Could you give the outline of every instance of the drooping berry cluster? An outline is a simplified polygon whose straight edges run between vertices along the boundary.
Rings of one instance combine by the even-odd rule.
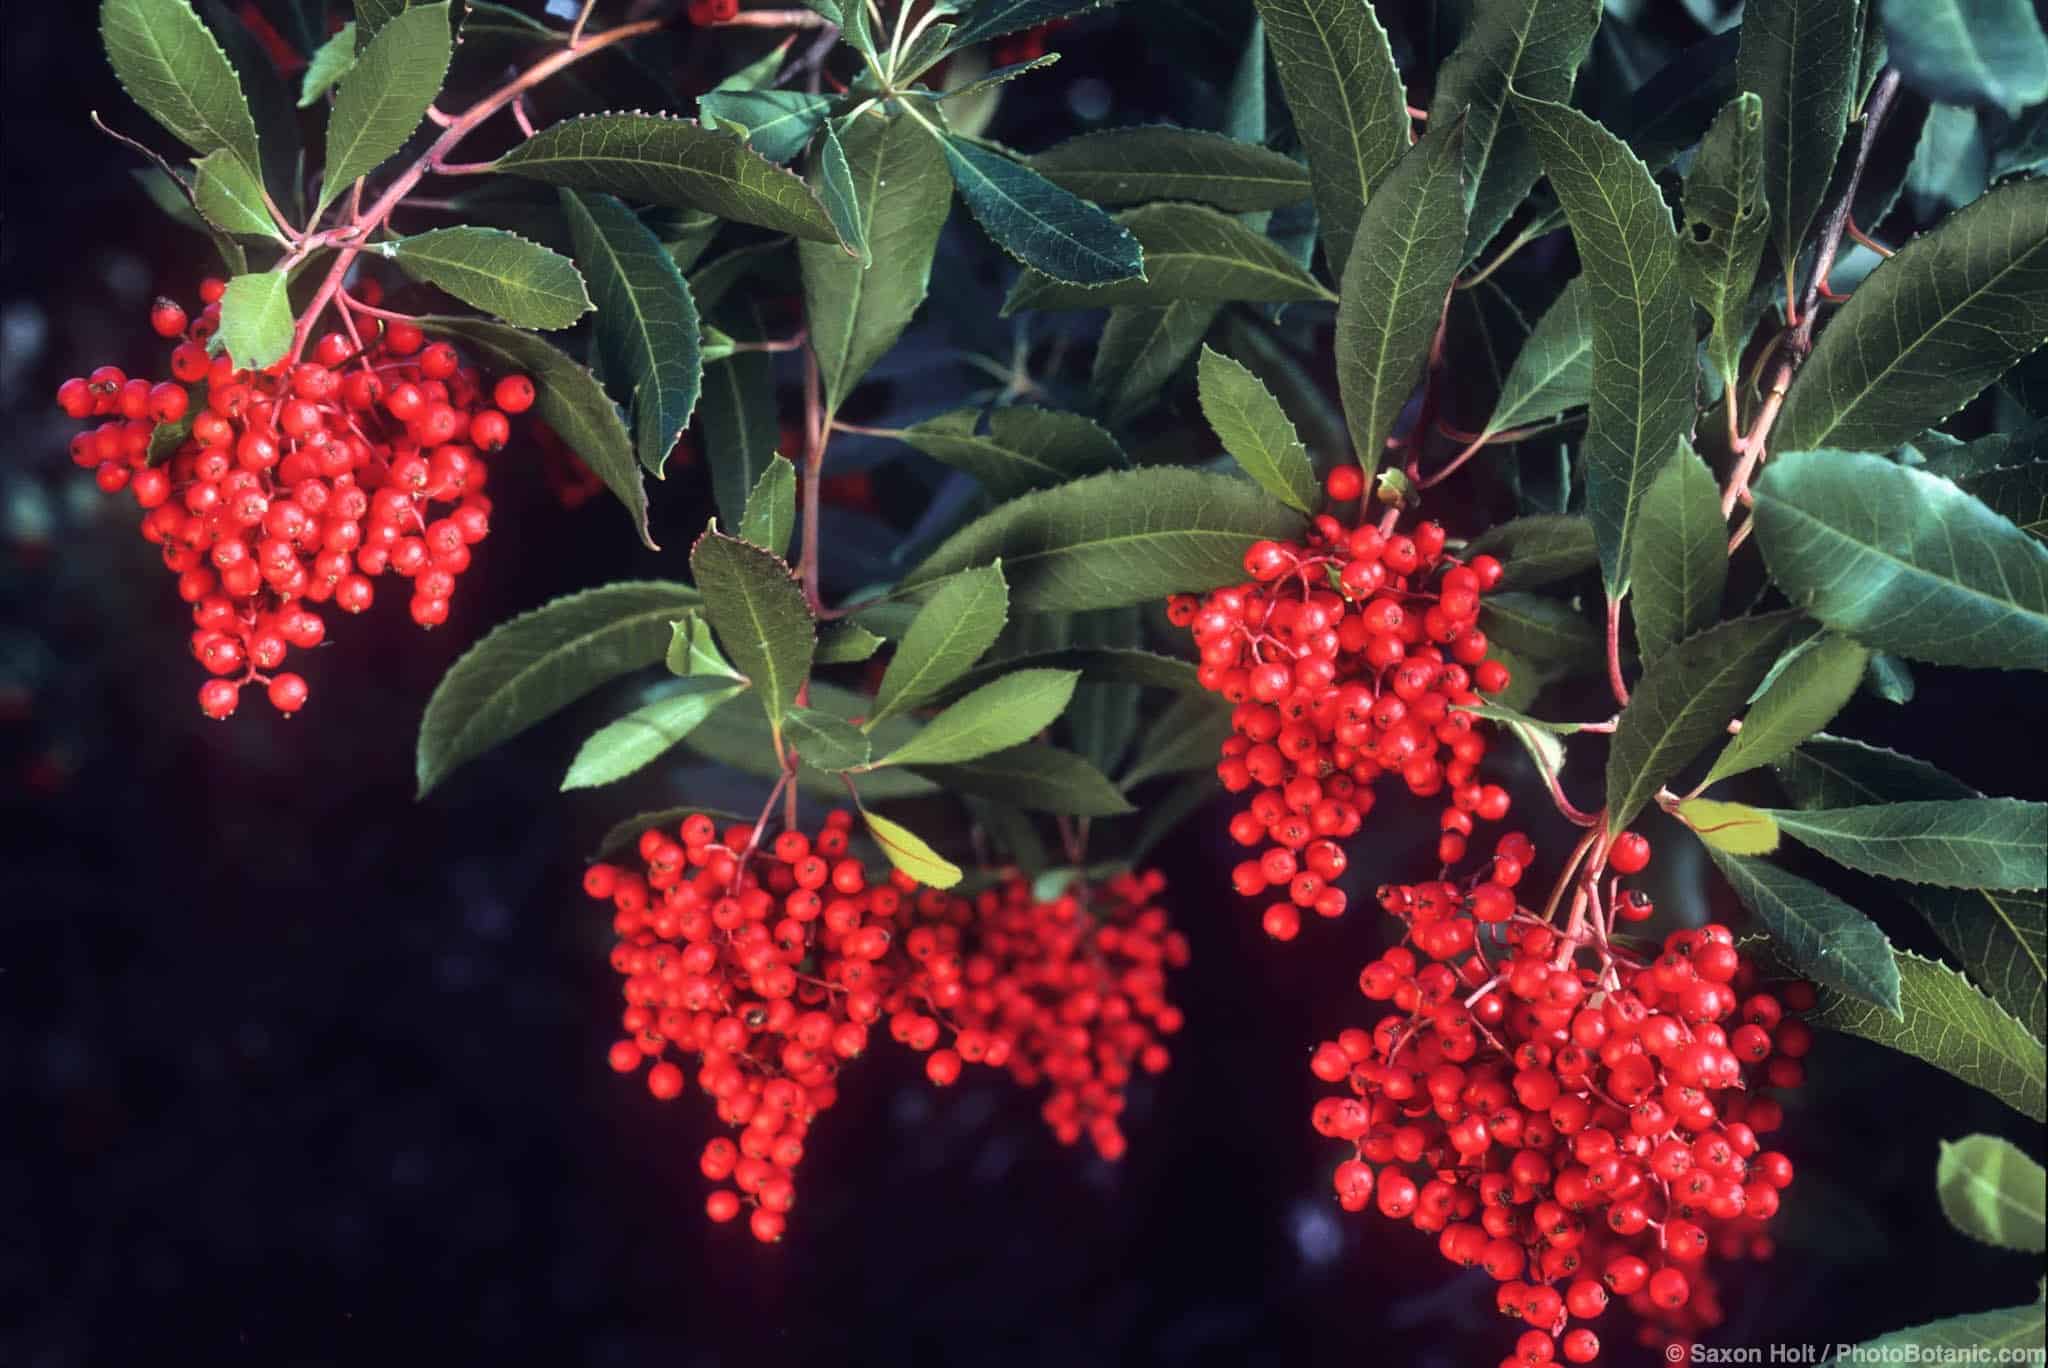
[[[1164,970],[1186,962],[1186,945],[1150,901],[1165,885],[1158,873],[1122,876],[1045,901],[1015,875],[971,898],[920,887],[898,870],[876,883],[849,852],[851,815],[834,811],[814,836],[789,830],[766,842],[751,823],[720,829],[708,815],[692,815],[675,830],[649,829],[639,840],[640,869],[600,862],[587,871],[584,891],[612,906],[613,965],[625,979],[624,1037],[610,1047],[609,1063],[622,1074],[647,1067],[646,1086],[660,1100],[680,1096],[687,1078],[669,1052],[696,1058],[695,1079],[739,1137],[709,1140],[698,1166],[718,1186],[706,1200],[707,1215],[725,1223],[751,1205],[750,1229],[763,1242],[782,1237],[809,1128],[837,1099],[840,1068],[866,1051],[872,1027],[885,1020],[890,1038],[926,1055],[926,1075],[940,1087],[955,1083],[968,1063],[1007,1069],[1020,1084],[1051,1083],[1045,1118],[1063,1142],[1087,1135],[1106,1159],[1123,1153],[1118,1119],[1133,1066],[1157,1073],[1169,1060],[1159,1038],[1178,1029],[1181,1016],[1164,998]]]
[[[176,344],[170,355],[171,379],[153,383],[108,365],[60,386],[57,403],[73,418],[104,420],[73,438],[70,455],[110,494],[127,489],[143,510],[142,536],[158,546],[193,614],[192,653],[212,676],[198,692],[201,709],[216,720],[234,713],[243,687],[263,683],[272,704],[288,715],[303,706],[309,690],[301,675],[279,670],[290,649],[317,647],[327,632],[316,606],[330,602],[360,613],[374,601],[373,577],[389,569],[412,581],[412,618],[426,628],[445,622],[456,581],[490,527],[484,454],[506,445],[512,415],[531,407],[535,388],[524,375],[506,376],[487,394],[481,375],[445,343],[430,344],[412,323],[370,324],[361,344],[339,331],[316,339],[310,361],[252,372],[208,351],[218,325],[223,282],[208,279],[199,290],[205,306],[195,319],[173,301],[159,299],[150,313],[153,331]]]
[[[1316,1078],[1348,1088],[1315,1104],[1313,1126],[1352,1149],[1333,1176],[1344,1209],[1367,1209],[1433,1234],[1450,1263],[1482,1267],[1499,1282],[1498,1309],[1529,1326],[1502,1367],[1595,1360],[1600,1339],[1588,1325],[1618,1296],[1644,1316],[1646,1341],[1684,1342],[1719,1318],[1706,1260],[1769,1256],[1772,1242],[1763,1232],[1792,1176],[1791,1162],[1759,1139],[1782,1125],[1782,1106],[1764,1090],[1798,1087],[1812,1032],[1794,1013],[1814,1005],[1809,985],[1768,988],[1723,925],[1671,932],[1654,958],[1637,958],[1611,936],[1616,922],[1648,919],[1651,901],[1610,879],[1604,906],[1589,875],[1564,930],[1516,904],[1514,889],[1537,853],[1522,833],[1504,835],[1484,876],[1380,888],[1380,904],[1407,924],[1407,940],[1364,966],[1361,993],[1396,1009],[1369,1029],[1352,1028],[1317,1046],[1310,1063]],[[1624,832],[1607,853],[1606,870],[1627,875],[1648,864],[1648,842]]]
[[[1041,1113],[1060,1143],[1072,1145],[1085,1136],[1102,1158],[1117,1160],[1127,1145],[1120,1124],[1129,1082],[1138,1071],[1155,1075],[1166,1070],[1171,1058],[1164,1039],[1181,1029],[1182,1013],[1166,999],[1166,970],[1187,964],[1188,944],[1153,900],[1166,886],[1163,873],[1114,876],[1097,888],[1078,885],[1050,900],[1039,899],[1025,880],[1017,877],[947,909],[947,924],[958,929],[960,950],[943,947],[930,957],[919,955],[918,931],[912,931],[908,950],[921,967],[909,986],[948,1011],[960,1028],[953,1050],[961,1060],[1001,1066],[999,1046],[1016,1081],[1024,1087],[1051,1086]],[[958,1071],[941,1050],[928,1061],[928,1073],[942,1084]]]
[[[1347,862],[1339,841],[1355,833],[1374,804],[1373,783],[1393,772],[1416,797],[1450,796],[1442,817],[1441,857],[1447,865],[1463,858],[1474,819],[1499,820],[1510,808],[1508,793],[1475,777],[1488,742],[1474,715],[1458,710],[1506,687],[1510,676],[1477,626],[1481,595],[1498,583],[1504,567],[1485,554],[1463,563],[1447,554],[1444,528],[1428,521],[1403,534],[1368,522],[1349,528],[1326,513],[1314,519],[1305,544],[1258,541],[1244,557],[1251,582],[1168,600],[1169,619],[1191,628],[1200,651],[1200,682],[1236,705],[1217,773],[1227,791],[1254,795],[1228,828],[1237,844],[1266,850],[1234,868],[1233,885],[1246,898],[1283,891],[1264,911],[1263,926],[1275,939],[1293,939],[1305,907],[1327,918],[1342,915],[1347,897],[1334,883]],[[1356,499],[1364,482],[1359,468],[1346,465],[1327,477],[1333,501]]]

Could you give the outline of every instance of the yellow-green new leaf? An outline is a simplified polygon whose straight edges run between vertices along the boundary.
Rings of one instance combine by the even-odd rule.
[[[1677,814],[1705,844],[1728,854],[1743,856],[1758,856],[1774,853],[1779,843],[1779,830],[1768,812],[1744,804],[1695,798],[1679,803]]]
[[[902,825],[863,808],[862,815],[870,833],[892,866],[927,886],[940,889],[951,888],[962,879],[962,870],[936,853],[924,840]]]

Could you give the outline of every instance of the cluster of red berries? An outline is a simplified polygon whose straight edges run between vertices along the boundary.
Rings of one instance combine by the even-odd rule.
[[[1316,1047],[1310,1067],[1319,1080],[1348,1088],[1315,1104],[1314,1128],[1352,1148],[1333,1176],[1340,1205],[1353,1212],[1368,1208],[1436,1235],[1447,1261],[1484,1268],[1499,1284],[1497,1308],[1528,1326],[1502,1368],[1595,1360],[1600,1340],[1587,1325],[1617,1296],[1642,1315],[1644,1342],[1682,1343],[1720,1318],[1705,1260],[1770,1256],[1769,1222],[1793,1176],[1791,1161],[1759,1139],[1782,1125],[1783,1107],[1764,1090],[1799,1086],[1812,1031],[1794,1014],[1813,1007],[1812,987],[1796,982],[1769,989],[1723,925],[1671,932],[1653,958],[1636,957],[1612,936],[1615,923],[1648,919],[1651,900],[1609,878],[1604,908],[1595,876],[1582,879],[1569,928],[1561,930],[1517,904],[1514,890],[1537,853],[1523,833],[1502,836],[1488,870],[1462,884],[1446,880],[1380,888],[1380,904],[1407,924],[1406,941],[1364,966],[1360,992],[1395,1009],[1370,1029],[1353,1028]],[[1636,873],[1649,862],[1648,842],[1625,832],[1604,855],[1610,874]]]
[[[1508,686],[1508,669],[1487,657],[1489,641],[1476,625],[1482,594],[1499,583],[1504,567],[1490,555],[1461,562],[1446,554],[1446,531],[1432,521],[1401,534],[1367,521],[1350,528],[1326,513],[1314,519],[1306,544],[1257,541],[1244,556],[1251,582],[1168,600],[1169,620],[1191,628],[1200,656],[1199,681],[1235,705],[1217,773],[1228,792],[1255,791],[1249,807],[1230,822],[1230,835],[1240,845],[1267,849],[1233,869],[1233,885],[1246,898],[1284,890],[1262,916],[1267,934],[1285,941],[1299,933],[1301,908],[1332,918],[1345,911],[1346,895],[1335,883],[1347,863],[1339,841],[1354,834],[1373,805],[1375,780],[1394,772],[1417,797],[1448,794],[1438,852],[1446,865],[1462,860],[1475,818],[1499,821],[1510,809],[1508,793],[1475,777],[1488,740],[1467,707]],[[1334,502],[1356,499],[1364,486],[1358,466],[1333,469],[1325,485]]]
[[[704,1145],[698,1167],[715,1184],[705,1206],[713,1222],[729,1222],[751,1205],[750,1230],[765,1243],[782,1237],[810,1127],[837,1100],[839,1069],[867,1049],[871,1028],[884,1021],[891,1038],[923,1054],[930,1081],[949,1087],[969,1063],[1007,1069],[1021,1084],[1051,1083],[1045,1118],[1063,1142],[1087,1135],[1106,1159],[1124,1150],[1118,1119],[1133,1066],[1156,1073],[1169,1062],[1159,1038],[1180,1028],[1180,1013],[1164,999],[1165,969],[1185,963],[1188,948],[1150,901],[1165,885],[1158,873],[1122,876],[1045,901],[1016,876],[969,898],[921,887],[898,870],[876,883],[849,850],[852,816],[838,810],[814,836],[790,829],[767,841],[751,823],[723,829],[706,814],[642,833],[639,869],[601,862],[586,871],[584,891],[612,906],[613,966],[624,978],[624,1037],[610,1046],[609,1063],[621,1074],[641,1070],[654,1097],[672,1100],[685,1090],[685,1072],[669,1053],[695,1058],[695,1078],[738,1139],[719,1136]]]
[[[234,713],[243,687],[258,682],[281,713],[294,714],[307,700],[306,680],[280,668],[290,648],[311,649],[325,638],[325,622],[314,606],[331,601],[350,613],[364,612],[374,599],[373,577],[389,569],[412,581],[411,616],[424,628],[445,622],[456,581],[490,527],[484,454],[506,445],[512,415],[533,405],[535,388],[525,375],[506,375],[488,394],[478,373],[444,343],[430,344],[412,323],[369,324],[363,341],[336,331],[316,339],[309,361],[252,372],[208,351],[218,327],[223,281],[206,280],[198,317],[166,298],[156,301],[149,318],[156,334],[173,342],[170,379],[154,383],[106,365],[60,386],[57,402],[72,418],[105,420],[73,438],[70,455],[108,494],[127,489],[144,512],[141,534],[158,547],[194,617],[191,651],[212,677],[198,691],[201,710],[216,720]],[[177,438],[175,448],[151,458],[165,424]]]

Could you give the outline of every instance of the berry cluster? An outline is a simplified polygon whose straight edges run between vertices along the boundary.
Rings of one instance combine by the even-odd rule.
[[[218,326],[222,281],[201,284],[202,311],[195,319],[173,301],[159,299],[151,310],[152,329],[175,345],[170,354],[171,379],[153,383],[108,365],[61,385],[57,402],[72,418],[105,420],[73,438],[70,455],[110,494],[127,489],[144,511],[141,535],[158,546],[193,614],[192,653],[212,676],[199,690],[201,711],[218,720],[235,712],[242,687],[262,683],[277,710],[294,714],[307,700],[306,680],[279,668],[291,648],[317,647],[327,631],[316,606],[331,601],[350,613],[363,612],[374,599],[373,577],[389,569],[412,581],[411,616],[424,628],[445,622],[456,581],[490,527],[484,454],[506,445],[512,415],[531,407],[536,392],[525,375],[506,376],[487,394],[477,371],[410,323],[372,324],[364,341],[337,331],[316,339],[309,361],[251,372],[208,350]]]
[[[839,1069],[866,1050],[872,1027],[885,1021],[890,1038],[926,1055],[925,1074],[940,1087],[955,1083],[968,1063],[1006,1069],[1023,1085],[1052,1084],[1044,1115],[1060,1139],[1070,1143],[1086,1134],[1106,1159],[1124,1150],[1118,1119],[1133,1066],[1157,1073],[1169,1060],[1159,1037],[1179,1029],[1180,1015],[1164,998],[1164,969],[1186,962],[1187,946],[1149,900],[1165,886],[1160,874],[1127,875],[1043,901],[1020,876],[968,898],[923,888],[899,871],[876,883],[850,851],[851,814],[832,812],[815,836],[789,829],[767,842],[751,823],[721,829],[708,815],[692,815],[675,830],[649,829],[639,840],[640,869],[600,862],[586,871],[585,893],[612,904],[613,967],[624,977],[624,1037],[610,1046],[609,1063],[622,1074],[646,1068],[646,1086],[660,1100],[680,1096],[687,1078],[668,1052],[696,1057],[695,1078],[738,1139],[719,1136],[705,1144],[698,1166],[718,1187],[706,1199],[709,1218],[726,1223],[750,1205],[749,1228],[762,1242],[779,1240],[796,1197],[795,1178],[811,1125],[837,1101]]]
[[[1446,531],[1429,521],[1404,534],[1366,521],[1350,528],[1326,513],[1314,519],[1306,544],[1259,541],[1244,556],[1251,582],[1168,600],[1169,619],[1193,631],[1203,685],[1236,705],[1217,773],[1229,792],[1255,791],[1249,807],[1230,822],[1230,836],[1242,846],[1267,848],[1233,870],[1233,885],[1246,898],[1283,890],[1263,913],[1264,929],[1281,941],[1299,934],[1301,908],[1332,918],[1345,911],[1346,894],[1335,884],[1347,861],[1339,841],[1354,834],[1373,805],[1375,780],[1394,772],[1417,797],[1447,794],[1439,855],[1446,865],[1462,860],[1475,817],[1499,821],[1510,809],[1508,793],[1475,777],[1488,743],[1473,714],[1458,710],[1508,686],[1509,675],[1476,625],[1481,595],[1499,582],[1504,567],[1485,554],[1464,563],[1446,554]],[[1364,482],[1358,466],[1333,469],[1326,487],[1336,503],[1357,499]]]
[[[1646,920],[1654,910],[1648,898],[1609,879],[1604,912],[1597,877],[1588,872],[1564,931],[1517,905],[1514,890],[1536,853],[1524,834],[1503,835],[1483,877],[1380,888],[1380,904],[1407,924],[1406,942],[1370,961],[1359,978],[1363,996],[1396,1009],[1370,1029],[1350,1029],[1316,1047],[1310,1066],[1317,1079],[1348,1088],[1315,1104],[1314,1128],[1352,1147],[1333,1175],[1340,1205],[1353,1212],[1368,1208],[1436,1235],[1447,1261],[1484,1268],[1499,1284],[1497,1308],[1528,1326],[1503,1368],[1596,1359],[1600,1339],[1588,1325],[1617,1296],[1644,1316],[1646,1341],[1681,1342],[1719,1319],[1718,1304],[1704,1265],[1709,1258],[1768,1257],[1772,1241],[1762,1233],[1792,1178],[1791,1161],[1759,1140],[1782,1124],[1782,1106],[1763,1089],[1798,1087],[1812,1032],[1794,1013],[1813,1006],[1812,988],[1796,982],[1771,991],[1722,925],[1671,932],[1654,958],[1637,958],[1611,938],[1615,922]],[[1648,864],[1648,842],[1626,832],[1605,853],[1608,872],[1631,874]]]

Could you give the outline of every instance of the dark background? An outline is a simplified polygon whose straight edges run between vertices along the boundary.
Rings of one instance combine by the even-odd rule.
[[[586,705],[466,769],[423,805],[411,797],[412,740],[423,699],[453,656],[491,624],[559,593],[629,575],[672,574],[707,504],[699,470],[655,490],[664,557],[637,549],[608,501],[565,513],[517,449],[497,463],[500,511],[444,629],[423,635],[393,602],[343,621],[305,665],[313,702],[287,723],[255,698],[227,725],[199,718],[183,610],[121,499],[104,499],[67,459],[56,384],[103,361],[159,373],[146,305],[219,268],[203,239],[163,221],[133,182],[134,154],[93,132],[87,111],[167,149],[110,78],[87,3],[7,6],[4,28],[4,220],[0,220],[0,604],[0,792],[6,796],[0,1059],[10,1142],[0,1189],[0,1364],[544,1362],[554,1364],[1491,1364],[1511,1343],[1483,1274],[1452,1275],[1422,1235],[1336,1209],[1326,1182],[1337,1151],[1309,1130],[1308,1047],[1364,1014],[1353,983],[1386,927],[1365,907],[1279,947],[1228,889],[1219,805],[1159,851],[1195,961],[1174,986],[1190,1020],[1169,1074],[1135,1094],[1127,1159],[1113,1167],[1054,1144],[1028,1096],[982,1075],[939,1095],[901,1052],[880,1049],[848,1073],[841,1103],[815,1130],[788,1239],[773,1249],[704,1221],[695,1154],[715,1125],[697,1091],[666,1107],[603,1066],[619,1008],[606,920],[576,889],[582,858],[619,816],[683,799],[687,777],[660,767],[617,789],[560,799],[552,780],[603,709]],[[1936,1140],[1984,1128],[2040,1149],[2039,1129],[1942,1073],[1851,1040],[1825,1037],[1813,1060],[1819,1079],[1779,1140],[1798,1165],[1774,1265],[1731,1270],[1720,1344],[1830,1343],[2033,1295],[2027,1260],[1974,1248],[1942,1223],[1931,1184]],[[1911,749],[1988,791],[2040,797],[2032,678],[1923,670],[1911,710],[1860,698],[1834,729]],[[1034,149],[1090,116],[1188,111],[1179,59],[1157,29],[1113,16],[1070,31],[1060,72],[1016,93],[995,132]],[[889,395],[898,412],[956,404],[972,382],[943,365]],[[1365,885],[1398,871],[1412,828],[1359,847]],[[999,266],[958,214],[943,250],[994,283]],[[1903,944],[1934,950],[1919,925],[1875,893],[1866,903]],[[1610,1361],[1634,1361],[1620,1315],[1608,1316]],[[1228,72],[1212,47],[1196,81]]]

